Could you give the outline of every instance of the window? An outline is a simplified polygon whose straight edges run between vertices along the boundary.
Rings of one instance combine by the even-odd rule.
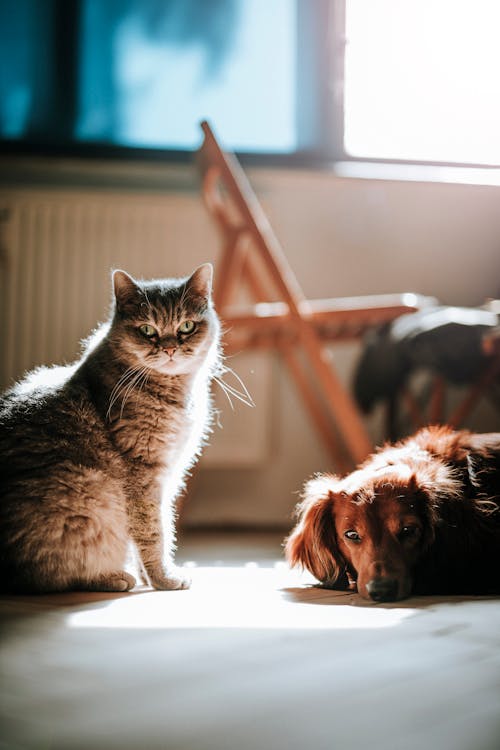
[[[97,147],[103,149],[184,151],[197,147],[200,141],[199,120],[211,119],[224,142],[234,150],[267,154],[293,154],[317,148],[314,120],[319,109],[311,100],[319,90],[313,70],[316,57],[313,47],[319,39],[314,27],[319,27],[329,0],[316,0],[313,5],[296,0],[0,0],[0,54],[3,72],[0,77],[0,134],[9,145],[32,143],[41,147],[68,148]],[[307,88],[306,111],[299,100],[299,87]]]
[[[188,149],[196,147],[200,138],[198,121],[207,117],[213,120],[226,141],[239,151],[290,152],[298,147],[295,121],[296,17],[295,3],[288,0],[246,2],[242,0],[146,2],[118,3],[99,0],[86,0],[82,5],[78,104],[75,131],[77,140],[88,141],[110,140],[125,146]]]
[[[500,165],[500,49],[500,2],[489,0],[0,0],[0,136],[3,150],[39,150],[100,155],[166,155],[181,158],[200,143],[199,120],[210,119],[225,145],[239,152],[299,161],[365,160]]]
[[[346,40],[344,66],[344,119],[343,148],[347,158],[492,165],[500,164],[500,3],[496,0],[347,0],[345,11]]]

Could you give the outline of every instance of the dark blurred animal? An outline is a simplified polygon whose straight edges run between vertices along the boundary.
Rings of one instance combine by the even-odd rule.
[[[484,337],[496,331],[500,322],[499,315],[484,309],[456,307],[432,306],[414,313],[401,316],[382,328],[371,330],[366,338],[365,347],[356,369],[353,386],[356,400],[363,412],[369,413],[379,401],[389,399],[404,387],[413,373],[422,370],[439,375],[450,383],[458,385],[473,383],[489,364],[490,358],[483,347]]]
[[[440,427],[429,427],[393,446],[387,445],[374,454],[352,473],[344,478],[322,474],[306,483],[303,502],[298,506],[299,522],[286,542],[286,555],[291,564],[306,567],[325,587],[357,590],[364,597],[377,602],[399,600],[412,594],[475,594],[500,593],[500,433],[477,434]]]

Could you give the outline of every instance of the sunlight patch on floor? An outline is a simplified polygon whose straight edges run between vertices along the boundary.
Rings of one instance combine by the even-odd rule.
[[[359,597],[342,592],[332,592],[311,586],[313,579],[307,574],[289,570],[284,564],[266,567],[248,563],[244,566],[234,567],[224,566],[192,567],[192,588],[184,591],[162,592],[144,588],[123,597],[100,603],[85,611],[75,612],[68,616],[68,625],[73,628],[194,629],[205,628],[278,629],[289,630],[304,629],[319,630],[385,628],[397,625],[415,613],[413,608],[384,608],[359,601]]]

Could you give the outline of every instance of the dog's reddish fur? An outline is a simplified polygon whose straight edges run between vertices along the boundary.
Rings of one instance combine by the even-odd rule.
[[[357,589],[362,596],[378,601],[401,599],[411,594],[500,593],[500,433],[476,434],[439,427],[430,427],[393,446],[387,445],[374,454],[355,471],[342,479],[332,475],[320,475],[306,484],[303,502],[298,506],[299,522],[286,542],[286,557],[292,565],[302,565],[326,586],[344,589]]]

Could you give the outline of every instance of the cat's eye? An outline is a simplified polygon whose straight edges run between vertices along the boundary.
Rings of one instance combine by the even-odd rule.
[[[146,337],[151,338],[157,334],[156,330],[152,325],[148,324],[144,324],[139,327],[139,329],[140,333]]]
[[[345,537],[350,541],[358,543],[361,542],[361,538],[357,532],[353,530],[347,530],[344,534]]]
[[[188,334],[193,333],[196,327],[196,323],[194,321],[190,320],[184,320],[180,325],[178,329],[179,332],[183,334]]]

